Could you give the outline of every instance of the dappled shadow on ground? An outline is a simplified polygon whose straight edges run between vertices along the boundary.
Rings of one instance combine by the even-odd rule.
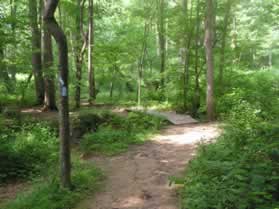
[[[0,186],[0,207],[1,209],[1,204],[5,202],[6,200],[15,198],[18,192],[21,191],[26,190],[28,187],[29,186],[28,183],[16,182],[12,182],[14,183],[5,184]]]
[[[29,116],[36,119],[48,121],[58,121],[58,111],[44,111],[42,110],[43,108],[39,106],[37,107],[25,108],[21,110],[21,113],[26,116]],[[88,110],[95,111],[93,110],[102,111],[110,111],[120,116],[126,116],[129,114],[128,113],[125,108],[121,107],[118,107],[110,105],[100,104],[90,105],[82,104],[82,107],[84,108],[80,109],[84,111]],[[81,110],[74,110],[70,112],[70,116],[74,114],[76,112],[80,111]]]
[[[21,113],[25,116],[29,116],[35,119],[49,121],[58,121],[58,111],[48,111],[46,112],[42,111],[42,107],[34,107],[30,108],[26,108],[21,110]]]
[[[203,142],[207,142],[217,137],[221,133],[216,124],[212,123],[206,124],[199,124],[180,126],[170,126],[163,130],[161,134],[156,136],[150,141],[140,146],[135,146],[128,152],[122,155],[113,157],[95,157],[88,159],[101,168],[108,177],[107,182],[104,188],[97,196],[82,203],[78,208],[81,209],[178,209],[178,199],[175,186],[169,186],[169,177],[181,175],[187,164],[193,157],[198,144]]]

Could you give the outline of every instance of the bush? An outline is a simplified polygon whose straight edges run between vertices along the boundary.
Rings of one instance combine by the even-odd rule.
[[[81,142],[81,150],[87,153],[93,152],[102,153],[106,154],[111,155],[117,154],[124,151],[128,149],[129,145],[143,143],[147,139],[148,135],[154,133],[166,123],[161,118],[150,116],[143,113],[129,113],[128,117],[123,117],[115,115],[108,117],[103,118],[110,118],[106,122],[101,125],[97,132],[93,133],[89,133],[84,136]]]
[[[33,173],[36,173],[52,164],[55,161],[57,161],[58,148],[57,144],[58,142],[54,132],[45,124],[41,123],[36,124],[24,126],[19,132],[13,132],[11,129],[10,132],[2,132],[0,136],[1,143],[0,146],[0,182],[4,182],[12,179],[19,178],[25,178],[29,176]]]
[[[231,80],[229,91],[226,91],[225,94],[220,96],[217,101],[217,110],[220,115],[227,119],[233,108],[238,106],[245,102],[250,104],[252,108],[256,110],[259,116],[265,119],[274,119],[279,113],[279,78],[279,74],[271,70],[265,71],[256,71],[248,74],[235,72],[234,76]]]
[[[30,191],[26,192],[20,193],[15,200],[12,200],[5,205],[2,209],[64,209],[68,209],[72,208],[88,194],[94,192],[98,189],[102,179],[104,178],[101,172],[93,166],[83,162],[75,161],[73,168],[73,190],[69,191],[60,187],[57,178],[52,178],[41,180],[34,182],[30,189]]]
[[[230,116],[230,122],[223,135],[216,143],[201,147],[196,158],[189,165],[184,181],[184,187],[182,192],[183,200],[182,204],[183,208],[192,209],[268,209],[275,209],[279,207],[279,148],[279,125],[278,121],[267,121],[254,109],[248,103],[244,103],[231,111],[233,112]]]

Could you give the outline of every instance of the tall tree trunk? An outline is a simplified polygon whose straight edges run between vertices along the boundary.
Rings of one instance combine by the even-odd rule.
[[[214,61],[213,50],[214,30],[214,0],[206,0],[206,10],[205,31],[205,47],[206,55],[207,75],[207,97],[206,101],[207,111],[207,119],[210,121],[214,120],[215,113],[214,108]]]
[[[52,40],[51,35],[44,24],[43,25],[42,29],[43,33],[43,62],[44,80],[45,94],[43,111],[57,111],[56,101],[55,80],[55,73],[53,68],[53,57]],[[47,0],[43,0],[45,2],[41,1],[42,6],[40,7],[44,8],[44,4],[45,6]]]
[[[30,23],[32,34],[32,65],[34,77],[37,102],[40,105],[44,103],[44,85],[42,71],[41,47],[41,33],[38,26],[38,7],[37,0],[29,0],[29,15]]]
[[[268,56],[268,64],[271,69],[273,65],[273,53],[272,46],[271,46],[268,53],[269,53]]]
[[[6,89],[8,93],[12,93],[12,83],[9,76],[7,71],[7,67],[5,61],[4,61],[5,59],[4,46],[5,41],[1,41],[0,44],[0,80],[4,82]],[[0,21],[0,35],[1,37],[5,37],[4,34],[5,33],[1,30],[3,26]]]
[[[17,39],[16,35],[17,19],[17,0],[10,0],[10,14],[12,19],[11,24],[12,36],[11,36],[13,48],[17,50]],[[10,75],[10,80],[15,83],[11,86],[13,89],[14,91],[16,80],[17,66],[14,64],[12,64],[8,66],[8,71]],[[15,51],[14,53],[13,53],[11,58],[14,59],[16,59],[16,50]]]
[[[75,96],[75,106],[76,108],[80,108],[81,98],[81,88],[82,70],[82,61],[80,58],[79,54],[80,50],[81,34],[81,25],[82,27],[81,13],[82,9],[81,8],[81,0],[77,0],[77,5],[79,12],[76,13],[76,28],[75,37],[76,35],[75,41],[76,39],[75,45],[75,49],[76,53],[75,57],[76,67],[76,77]]]
[[[45,111],[52,110],[50,111],[57,110],[56,101],[56,97],[55,84],[54,79],[55,81],[55,76],[54,72],[52,68],[53,64],[53,60],[52,43],[51,36],[48,31],[44,28],[44,35],[43,39],[44,45],[43,62],[44,70],[44,77],[45,91],[44,106],[43,110]]]
[[[219,79],[218,77],[219,83],[219,87],[222,92],[224,86],[223,85],[223,78],[225,61],[225,57],[226,43],[227,35],[229,24],[230,12],[231,10],[232,0],[228,0],[227,2],[226,9],[226,13],[224,19],[223,28],[221,49],[220,58],[219,75]]]
[[[75,45],[75,53],[76,73],[76,77],[75,96],[75,106],[76,108],[80,108],[81,98],[81,86],[82,74],[82,70],[84,55],[86,49],[87,43],[87,38],[83,30],[83,12],[85,0],[77,0],[77,6],[79,10],[79,11],[76,16],[76,20]],[[82,37],[83,35],[83,39],[82,41]],[[83,46],[82,44],[83,41]]]
[[[187,108],[187,104],[188,94],[190,83],[190,74],[189,70],[190,64],[190,57],[191,59],[190,52],[191,44],[193,36],[193,29],[189,26],[191,26],[192,14],[193,10],[193,6],[191,4],[191,10],[189,16],[188,13],[188,2],[187,0],[183,0],[183,12],[185,16],[184,38],[183,42],[184,54],[183,56],[184,60],[184,74],[183,78],[184,88],[183,87],[184,96],[183,101],[184,99],[184,107],[185,111]]]
[[[94,21],[93,4],[94,4],[93,0],[89,0],[89,23],[88,42],[88,73],[89,91],[89,103],[91,104],[96,98],[95,79],[94,69],[93,62],[93,57],[94,39]]]
[[[200,44],[199,46],[200,36],[200,0],[197,0],[197,4],[196,19],[196,29],[195,48],[195,87],[194,91],[193,108],[192,113],[194,117],[197,117],[199,106],[200,108],[200,87],[199,78],[201,69],[199,72],[199,52]]]
[[[166,21],[165,14],[166,0],[157,0],[158,14],[158,21],[157,25],[158,29],[159,49],[160,59],[160,73],[161,77],[160,81],[162,90],[164,90],[165,82],[165,77],[166,59],[166,24],[165,19]]]
[[[143,67],[146,54],[147,48],[147,42],[148,28],[148,24],[149,23],[145,22],[144,30],[144,34],[142,46],[142,50],[140,56],[138,67],[138,89],[137,93],[138,105],[139,107],[141,104],[141,100],[142,90],[141,85],[142,87],[143,73]]]
[[[6,65],[4,59],[5,55],[4,54],[4,48],[3,50],[1,43],[0,46],[0,79],[4,81],[5,86],[8,93],[12,93],[13,89],[12,84],[12,82],[8,74]]]
[[[112,99],[113,98],[114,86],[114,82],[115,78],[114,77],[116,73],[117,66],[115,63],[113,66],[112,76],[113,74],[110,84],[110,98]]]
[[[69,119],[69,113],[68,90],[68,51],[67,40],[66,36],[63,31],[57,23],[54,14],[60,0],[48,0],[45,6],[44,17],[44,21],[47,28],[50,33],[56,41],[58,46],[59,56],[59,72],[60,94],[59,121],[60,128],[59,132],[60,136],[60,153],[61,183],[62,187],[67,188],[71,188],[71,165],[70,152]]]

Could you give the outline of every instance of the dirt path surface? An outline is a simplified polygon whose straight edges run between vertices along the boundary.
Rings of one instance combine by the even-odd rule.
[[[163,130],[161,134],[155,137],[143,145],[133,147],[126,153],[122,155],[113,157],[93,157],[88,159],[102,169],[108,178],[102,191],[97,194],[94,198],[84,201],[77,209],[179,209],[179,203],[176,188],[169,186],[169,177],[181,175],[187,164],[194,156],[198,144],[202,142],[207,142],[217,137],[221,133],[216,123],[207,123],[205,124],[197,124],[178,126],[170,126]]]

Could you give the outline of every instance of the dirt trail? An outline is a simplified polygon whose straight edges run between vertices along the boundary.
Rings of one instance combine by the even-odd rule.
[[[193,158],[198,143],[208,141],[217,137],[220,131],[215,123],[207,123],[205,124],[200,124],[177,126],[168,126],[162,133],[143,145],[134,147],[129,151],[121,156],[111,157],[93,157],[88,160],[100,167],[108,177],[106,184],[101,192],[98,193],[94,198],[84,201],[77,209],[179,209],[178,197],[175,188],[169,186],[169,177],[175,175],[181,175],[187,163]]]

